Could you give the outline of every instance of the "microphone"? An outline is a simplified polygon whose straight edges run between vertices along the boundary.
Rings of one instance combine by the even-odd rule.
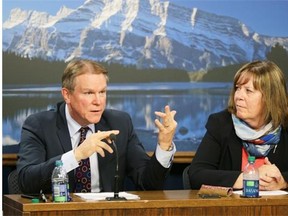
[[[114,197],[106,197],[106,200],[111,201],[122,200],[126,200],[126,198],[124,197],[119,197],[119,158],[118,151],[117,147],[115,143],[116,139],[116,135],[112,133],[109,137],[112,142],[113,147],[114,147],[116,158],[115,176],[114,179]]]

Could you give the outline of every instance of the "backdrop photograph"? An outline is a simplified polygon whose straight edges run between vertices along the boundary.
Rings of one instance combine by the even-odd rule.
[[[53,108],[61,99],[61,77],[67,62],[75,58],[85,58],[94,60],[104,65],[109,70],[109,78],[107,107],[126,111],[131,115],[136,131],[146,150],[153,152],[157,141],[157,132],[154,122],[155,116],[154,111],[161,111],[166,104],[178,112],[175,117],[178,125],[174,141],[179,152],[196,151],[205,131],[205,125],[209,115],[226,108],[234,74],[244,64],[250,61],[268,59],[274,61],[288,76],[288,1],[234,1],[136,0],[65,0],[3,0],[2,46],[3,60],[3,88],[2,92],[3,102],[3,135],[2,139],[3,147],[16,152],[20,137],[22,124],[29,114]]]

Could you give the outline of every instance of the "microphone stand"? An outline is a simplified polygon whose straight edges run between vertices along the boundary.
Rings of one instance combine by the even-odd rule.
[[[114,197],[106,197],[106,200],[111,201],[128,200],[124,197],[119,197],[119,157],[117,147],[115,143],[116,137],[116,135],[114,134],[110,134],[110,138],[114,147],[116,158],[116,166],[115,170],[114,185]]]

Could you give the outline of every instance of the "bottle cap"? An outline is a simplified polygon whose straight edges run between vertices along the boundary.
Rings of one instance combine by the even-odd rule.
[[[254,162],[255,160],[255,156],[249,156],[248,158],[248,162]]]
[[[37,198],[34,198],[30,201],[33,203],[39,203],[41,201]]]
[[[62,164],[64,163],[60,160],[56,160],[55,164],[56,166],[56,167],[64,165]]]

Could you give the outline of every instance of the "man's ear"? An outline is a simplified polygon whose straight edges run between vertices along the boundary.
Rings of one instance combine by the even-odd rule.
[[[69,104],[70,102],[70,91],[66,88],[62,88],[61,91],[63,97],[66,103]]]

